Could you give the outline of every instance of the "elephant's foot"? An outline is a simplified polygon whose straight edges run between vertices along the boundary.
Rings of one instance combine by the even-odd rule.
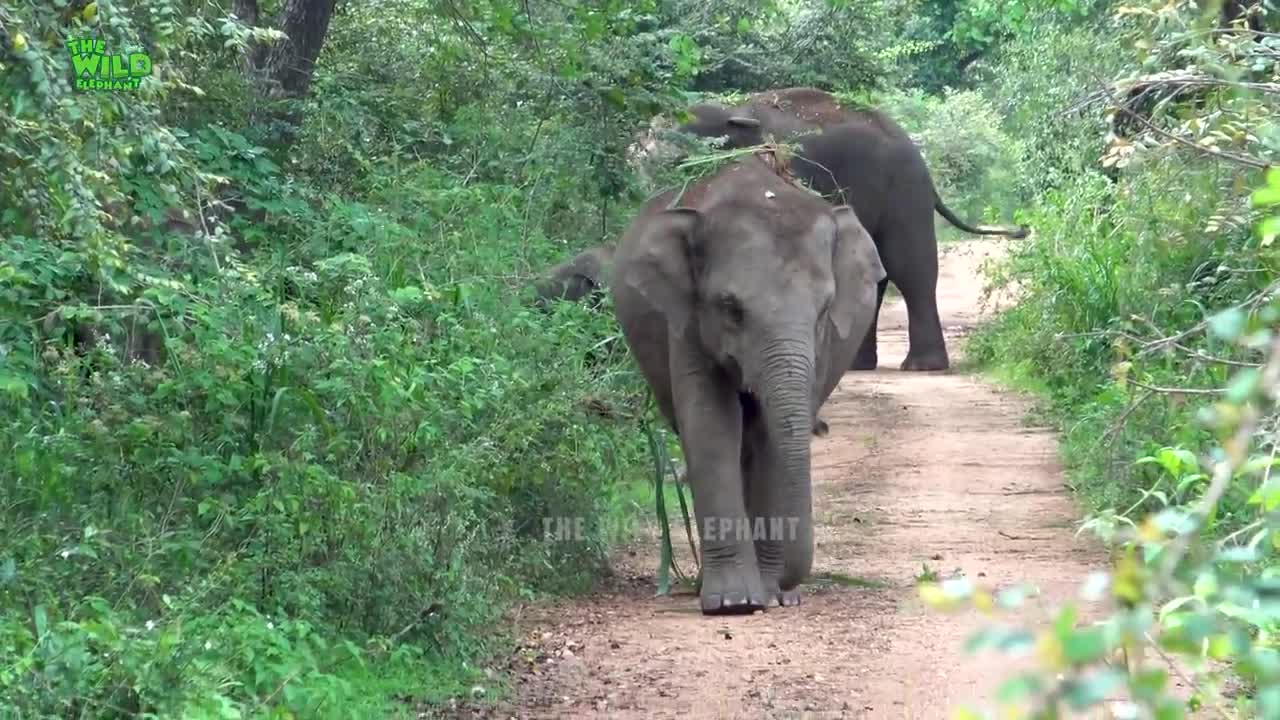
[[[798,588],[785,591],[779,591],[775,596],[778,606],[783,607],[794,607],[800,605],[801,601],[801,596]]]
[[[758,610],[764,610],[767,604],[763,595],[750,595],[745,592],[731,592],[720,594],[702,594],[700,599],[702,614],[707,615],[727,615],[750,614]]]
[[[786,590],[781,590],[779,584],[775,581],[765,580],[766,592],[770,600],[769,607],[794,607],[801,604],[801,596],[799,588],[793,588]]]
[[[815,418],[812,434],[818,437],[826,437],[829,433],[829,426],[825,421],[820,418]]]
[[[949,360],[945,348],[935,350],[918,352],[912,348],[900,366],[902,371],[937,371],[949,369]]]
[[[766,593],[757,573],[754,568],[749,572],[739,569],[731,569],[719,571],[704,569],[701,586],[699,590],[701,610],[704,615],[718,615],[749,614],[759,610],[763,610],[770,604]]]
[[[853,371],[874,371],[878,365],[878,359],[876,353],[865,353],[859,352],[852,362],[850,369]]]

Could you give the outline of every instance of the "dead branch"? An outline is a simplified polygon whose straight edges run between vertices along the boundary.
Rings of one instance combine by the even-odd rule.
[[[1190,148],[1205,156],[1230,161],[1245,166],[1260,169],[1266,169],[1271,167],[1271,163],[1249,156],[1224,151],[1219,148],[1210,146],[1206,147],[1186,138],[1171,132],[1161,129],[1141,114],[1131,109],[1128,102],[1123,102],[1119,100],[1105,83],[1100,83],[1107,96],[1119,111],[1138,122],[1151,132],[1173,142]]]
[[[1142,388],[1154,393],[1177,395],[1219,395],[1226,391],[1221,389],[1177,388],[1163,387],[1150,385],[1127,377],[1126,381],[1131,385]]]

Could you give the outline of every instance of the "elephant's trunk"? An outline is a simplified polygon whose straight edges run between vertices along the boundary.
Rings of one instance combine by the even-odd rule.
[[[813,558],[812,497],[810,471],[810,448],[814,408],[812,404],[815,369],[813,339],[803,337],[775,342],[765,350],[759,390],[769,441],[778,461],[777,469],[784,475],[770,480],[778,484],[776,497],[781,501],[771,509],[783,529],[783,567],[781,579],[782,589],[791,589],[809,575]]]

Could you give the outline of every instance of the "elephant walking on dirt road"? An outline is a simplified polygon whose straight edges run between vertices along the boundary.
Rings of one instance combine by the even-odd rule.
[[[779,141],[795,141],[799,146],[798,156],[791,161],[791,171],[832,202],[851,205],[876,244],[888,278],[879,284],[875,312],[867,336],[851,366],[855,370],[873,370],[878,364],[875,320],[889,280],[894,283],[906,302],[909,319],[909,353],[900,367],[904,370],[943,370],[950,366],[937,308],[938,249],[932,214],[935,210],[953,225],[969,233],[1025,237],[1028,228],[977,228],[964,223],[942,203],[921,153],[907,133],[890,118],[877,110],[843,110],[830,93],[810,88],[792,88],[759,93],[738,107],[699,103],[688,110],[692,117],[677,130],[704,137],[727,137],[725,148],[741,148],[761,144],[770,136]]]
[[[800,602],[796,587],[811,571],[814,548],[810,478],[810,444],[817,411],[838,384],[871,323],[884,270],[872,240],[851,207],[835,207],[785,179],[757,154],[735,163],[690,186],[684,193],[666,192],[649,199],[625,233],[616,251],[613,296],[623,335],[662,411],[681,441],[701,539],[701,609],[704,614],[735,613]]]

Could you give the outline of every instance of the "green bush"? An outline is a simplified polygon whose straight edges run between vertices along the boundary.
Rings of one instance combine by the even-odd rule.
[[[1179,442],[1195,444],[1208,438],[1191,424],[1186,394],[1152,393],[1142,386],[1216,386],[1224,382],[1230,363],[1205,361],[1219,351],[1210,343],[1191,356],[1178,352],[1144,352],[1132,357],[1144,343],[1195,325],[1210,312],[1245,300],[1268,285],[1273,263],[1259,236],[1251,232],[1251,214],[1239,191],[1251,181],[1251,169],[1206,162],[1204,156],[1166,138],[1169,132],[1188,133],[1189,127],[1175,127],[1138,144],[1109,133],[1110,149],[1099,120],[1050,112],[1050,100],[1100,115],[1108,93],[1123,95],[1123,90],[1098,89],[1098,80],[1089,80],[1088,58],[1097,57],[1104,68],[1125,44],[1152,45],[1152,31],[1140,23],[1103,18],[1051,40],[1035,30],[1003,51],[1009,62],[994,79],[992,93],[998,98],[1018,98],[1050,120],[1035,126],[1011,113],[1009,125],[1029,131],[1027,168],[1046,168],[1027,219],[1036,234],[1012,246],[1009,258],[994,269],[994,285],[1015,288],[1019,303],[973,337],[969,356],[1044,389],[1064,429],[1075,482],[1095,509],[1130,503],[1153,478],[1144,469],[1128,467],[1127,458],[1156,449],[1172,431]],[[1259,113],[1248,98],[1223,98],[1223,112],[1197,126],[1206,136],[1231,123],[1235,113]],[[1196,43],[1205,35],[1171,24],[1162,43]],[[1168,122],[1193,123],[1193,115],[1170,111]],[[1050,66],[1063,68],[1058,80],[1045,75]],[[1097,43],[1097,37],[1113,37],[1112,43]],[[1133,37],[1148,38],[1141,43],[1124,43]]]
[[[949,207],[963,218],[976,220],[985,216],[996,223],[1009,217],[1020,207],[1026,187],[1025,172],[1021,161],[1025,151],[1023,143],[1005,133],[1001,126],[1001,118],[989,101],[975,91],[948,92],[942,97],[932,97],[917,92],[892,94],[880,101],[880,106],[911,133],[919,144],[939,192]]]
[[[1223,718],[1275,717],[1280,711],[1280,657],[1276,649],[1275,550],[1280,544],[1272,471],[1280,380],[1275,332],[1280,316],[1275,300],[1277,260],[1273,245],[1280,219],[1258,216],[1258,209],[1280,205],[1280,176],[1272,172],[1262,190],[1259,169],[1274,162],[1276,104],[1246,84],[1274,82],[1276,70],[1266,34],[1225,32],[1215,14],[1189,2],[1136,5],[1053,37],[1034,29],[1005,48],[990,91],[1010,111],[1009,126],[1028,140],[1028,167],[1044,168],[1029,219],[1036,232],[992,268],[993,286],[1012,291],[1018,302],[970,339],[968,357],[1041,394],[1050,419],[1063,430],[1072,483],[1093,512],[1084,525],[1112,546],[1112,563],[1087,581],[1083,597],[1112,603],[1098,621],[1082,623],[1076,601],[1055,609],[1046,625],[994,624],[971,639],[970,648],[1015,652],[1036,648],[1038,666],[1007,679],[998,695],[1008,717],[1053,718],[1106,705],[1116,717],[1180,718],[1201,708]],[[989,611],[1022,606],[1030,588],[1013,588],[994,594],[962,579],[921,587],[923,597],[944,609],[970,605]],[[1183,701],[1171,680],[1176,672],[1192,695]]]
[[[500,122],[501,94],[411,126],[413,78],[388,78],[353,91],[321,71],[315,108],[292,146],[261,146],[244,113],[257,102],[234,70],[248,31],[222,19],[213,6],[195,12],[175,3],[103,3],[96,16],[0,2],[0,162],[13,169],[0,193],[0,447],[0,553],[0,716],[321,717],[388,713],[394,698],[436,700],[465,691],[479,661],[502,646],[493,621],[514,597],[584,589],[599,574],[617,517],[629,513],[649,448],[635,421],[646,412],[645,395],[607,314],[571,305],[546,314],[528,307],[530,274],[606,235],[621,224],[627,188],[601,187],[607,172],[581,172],[616,139],[566,122],[565,107],[604,100],[590,92],[557,105],[552,115]],[[109,51],[144,43],[160,71],[133,93],[77,93],[62,40],[89,32],[105,37]],[[586,536],[574,543],[544,537],[543,517],[586,517]],[[596,113],[592,121],[621,129],[625,120]]]

